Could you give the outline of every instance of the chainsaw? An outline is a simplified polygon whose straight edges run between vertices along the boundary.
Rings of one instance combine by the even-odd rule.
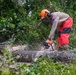
[[[51,51],[54,51],[55,49],[55,45],[53,40],[45,40],[47,41],[43,43],[44,47],[44,49]]]

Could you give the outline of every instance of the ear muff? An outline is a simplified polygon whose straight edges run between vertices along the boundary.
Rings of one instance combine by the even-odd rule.
[[[46,10],[45,12],[45,17],[49,14]]]

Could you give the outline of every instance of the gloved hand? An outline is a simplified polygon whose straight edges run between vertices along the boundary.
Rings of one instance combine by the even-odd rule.
[[[50,47],[50,46],[53,42],[53,40],[48,39],[44,42],[44,46],[46,46]]]

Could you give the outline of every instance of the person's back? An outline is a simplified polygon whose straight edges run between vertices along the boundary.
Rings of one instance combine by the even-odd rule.
[[[70,17],[69,15],[63,12],[53,12],[52,14],[51,12],[52,18],[56,18],[59,17],[58,22],[63,22]]]

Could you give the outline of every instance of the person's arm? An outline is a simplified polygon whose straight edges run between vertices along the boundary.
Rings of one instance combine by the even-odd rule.
[[[48,39],[53,39],[54,37],[55,31],[57,27],[59,19],[58,15],[56,18],[53,18],[52,25],[52,27],[50,33],[48,37]]]

